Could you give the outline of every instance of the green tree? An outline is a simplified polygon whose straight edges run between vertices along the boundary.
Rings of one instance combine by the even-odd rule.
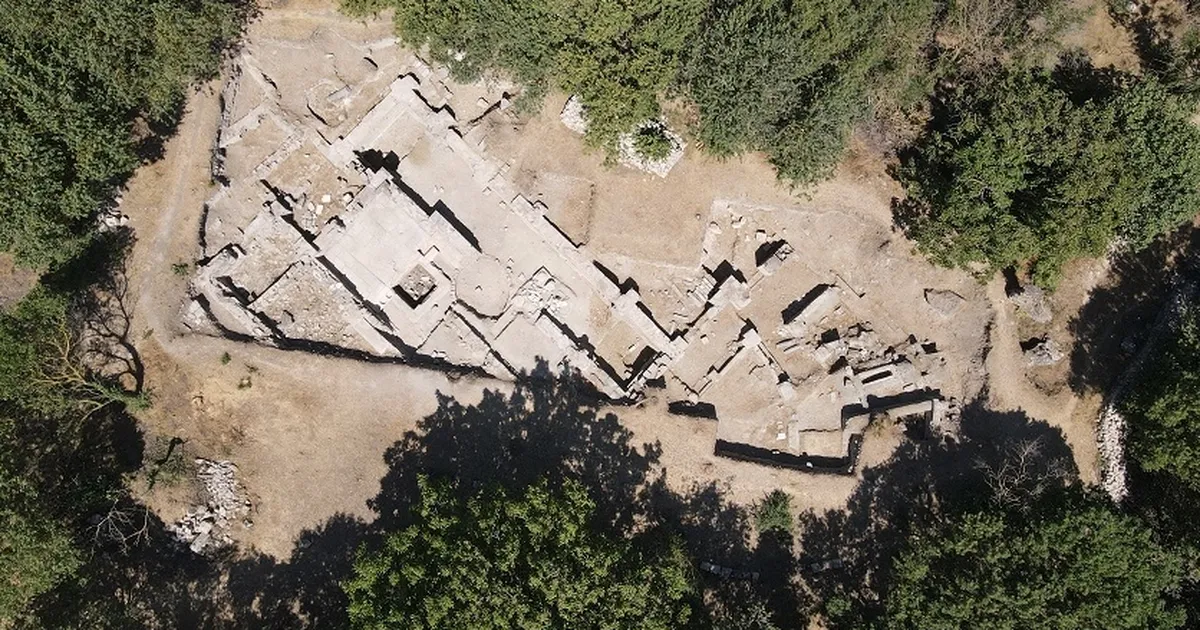
[[[935,262],[990,273],[1004,266],[1029,263],[1037,283],[1053,287],[1063,264],[1076,257],[1102,254],[1116,238],[1137,247],[1192,217],[1200,205],[1200,131],[1189,123],[1190,109],[1155,81],[1086,67],[1062,67],[1056,76],[1044,71],[1000,71],[968,77],[947,94],[926,131],[903,156],[898,175],[909,196],[897,216],[909,234]]]
[[[32,598],[48,590],[74,573],[81,563],[81,555],[75,547],[70,530],[40,507],[33,485],[15,471],[13,452],[6,446],[12,441],[10,422],[0,419],[0,628],[21,616]]]
[[[525,103],[537,102],[548,87],[555,87],[580,96],[589,120],[588,139],[598,145],[615,146],[616,135],[659,113],[658,95],[670,86],[690,37],[694,34],[705,5],[704,0],[398,0],[343,0],[342,9],[353,15],[365,15],[394,7],[398,36],[412,47],[427,47],[434,60],[446,64],[458,79],[475,80],[488,71],[502,71],[526,86]]]
[[[1121,404],[1130,426],[1129,452],[1144,470],[1168,472],[1200,491],[1200,308],[1193,304],[1185,306],[1173,322],[1143,375],[1133,386],[1130,393]]]
[[[558,493],[544,482],[527,489],[522,496],[511,496],[497,488],[464,499],[453,484],[420,478],[421,496],[413,525],[388,535],[380,550],[360,549],[352,578],[343,585],[350,599],[349,614],[354,628],[464,629],[621,628],[669,629],[682,626],[690,617],[695,593],[689,561],[674,541],[630,541],[601,534],[592,528],[594,505],[580,485],[568,481]]]
[[[43,284],[38,286],[9,312],[0,314],[0,402],[32,414],[44,414],[54,417],[77,416],[91,413],[110,404],[120,404],[139,409],[149,404],[145,393],[126,391],[112,378],[96,373],[82,355],[87,351],[81,322],[71,314],[68,296]]]
[[[753,512],[756,526],[759,532],[777,531],[784,534],[791,534],[794,526],[794,521],[791,511],[790,496],[782,490],[777,489],[769,493],[755,506]]]
[[[1179,627],[1184,621],[1184,613],[1165,599],[1178,589],[1183,576],[1183,559],[1159,546],[1145,526],[1102,505],[1071,504],[1043,514],[1007,516],[993,512],[971,514],[950,525],[945,531],[924,532],[911,538],[909,548],[894,565],[891,588],[885,597],[887,609],[883,627],[899,629],[948,630],[963,628],[1081,630],[1091,628],[1140,630]]]
[[[168,128],[178,116],[188,84],[215,71],[223,45],[238,33],[241,17],[234,4],[220,0],[7,0],[0,12],[0,190],[0,250],[16,253],[21,261],[34,265],[58,265],[80,252],[94,230],[94,218],[140,161],[133,123],[140,119],[153,128]]]
[[[683,79],[700,112],[699,137],[705,148],[716,155],[731,155],[750,150],[765,151],[784,179],[805,183],[825,178],[840,159],[853,127],[871,116],[873,102],[880,106],[911,103],[928,93],[928,77],[921,49],[932,37],[936,4],[931,0],[756,0],[749,2],[718,0],[711,7],[683,71]]]

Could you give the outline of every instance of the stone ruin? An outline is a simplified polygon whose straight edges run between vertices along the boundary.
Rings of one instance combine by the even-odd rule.
[[[795,244],[760,231],[753,268],[739,269],[720,255],[721,242],[735,236],[748,209],[720,200],[712,207],[702,263],[686,275],[669,318],[655,315],[631,278],[619,278],[552,221],[543,202],[529,200],[508,178],[508,165],[488,157],[481,128],[460,122],[448,108],[438,74],[418,61],[395,75],[373,65],[362,85],[386,83],[373,94],[364,87],[318,85],[307,92],[308,118],[283,111],[271,97],[275,84],[247,57],[224,90],[225,116],[215,168],[223,186],[208,203],[201,235],[205,256],[198,266],[183,320],[193,329],[280,345],[469,368],[506,380],[533,369],[539,359],[571,366],[614,402],[638,399],[648,387],[661,388],[674,409],[717,420],[718,454],[805,470],[846,473],[853,470],[864,431],[872,421],[907,421],[939,428],[952,423],[953,412],[928,377],[941,361],[935,347],[888,328],[878,331],[854,311],[862,295],[834,273],[815,274],[793,259]],[[755,298],[783,277],[823,277],[782,311]]]
[[[168,528],[179,542],[187,546],[194,553],[200,554],[232,544],[233,540],[229,533],[239,518],[243,527],[249,527],[250,501],[244,497],[236,478],[237,468],[232,462],[196,459],[196,476],[201,488],[205,503],[189,508],[183,517]]]
[[[635,132],[621,133],[617,140],[617,152],[618,162],[623,166],[653,174],[661,178],[665,177],[683,157],[686,147],[683,137],[668,128],[659,120],[646,120],[637,126]],[[647,127],[657,127],[670,140],[672,148],[665,157],[654,159],[640,154],[635,147],[635,133]],[[570,96],[560,113],[560,119],[564,126],[576,133],[582,135],[588,131],[587,111],[578,96]]]

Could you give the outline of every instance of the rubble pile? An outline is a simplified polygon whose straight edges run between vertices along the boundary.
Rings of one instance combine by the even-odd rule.
[[[236,477],[237,467],[230,461],[215,461],[199,458],[195,460],[197,467],[197,478],[203,489],[203,493],[207,500],[205,504],[189,508],[184,516],[170,528],[177,540],[188,546],[193,553],[201,554],[208,550],[232,544],[233,540],[229,534],[231,523],[241,517],[243,526],[249,527],[249,520],[244,517],[250,512],[250,500],[241,498]]]
[[[1016,306],[1018,310],[1024,313],[1037,323],[1050,323],[1053,314],[1049,303],[1049,299],[1041,288],[1034,285],[1027,285],[1008,295],[1011,302]]]
[[[1127,424],[1123,415],[1118,412],[1113,404],[1109,403],[1101,410],[1098,432],[1098,442],[1102,465],[1101,474],[1101,487],[1115,503],[1120,503],[1128,496],[1127,475],[1125,455],[1125,437],[1127,430]]]
[[[1036,367],[1053,365],[1061,361],[1065,355],[1057,343],[1051,339],[1047,338],[1042,338],[1035,341],[1029,348],[1024,351],[1024,356],[1029,367]]]

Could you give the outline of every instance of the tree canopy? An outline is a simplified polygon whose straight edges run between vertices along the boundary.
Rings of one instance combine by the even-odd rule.
[[[471,629],[629,628],[664,629],[681,627],[691,616],[695,593],[690,564],[680,547],[670,539],[625,540],[597,532],[592,525],[594,504],[580,485],[568,481],[556,492],[543,481],[514,496],[496,487],[474,496],[463,497],[453,483],[420,478],[421,494],[412,525],[388,535],[379,549],[361,549],[351,578],[344,585],[350,600],[350,619],[355,628]]]
[[[1190,108],[1152,79],[1097,71],[1085,66],[1060,68],[1059,72],[1003,70],[966,79],[947,94],[926,131],[904,155],[897,175],[909,194],[899,216],[907,231],[936,262],[990,273],[1006,266],[1030,263],[1035,281],[1053,287],[1063,264],[1074,257],[1102,254],[1115,237],[1138,246],[1193,217],[1200,204],[1200,131],[1189,123]]]
[[[20,616],[32,598],[48,590],[71,575],[82,562],[82,555],[76,547],[70,529],[43,508],[40,504],[34,486],[21,476],[12,453],[4,446],[14,438],[10,434],[11,425],[7,419],[0,419],[0,626]]]
[[[412,47],[427,47],[434,60],[447,64],[456,77],[473,81],[488,71],[504,70],[530,90],[523,98],[536,101],[551,86],[579,95],[587,110],[591,142],[612,146],[618,134],[659,113],[658,95],[668,89],[675,76],[683,54],[704,9],[706,0],[522,0],[515,2],[508,0],[344,0],[343,7],[350,14],[362,15],[393,7],[398,36]]]
[[[1145,525],[1100,505],[1078,505],[1073,503],[1043,514],[1006,514],[991,511],[967,515],[940,531],[913,536],[908,550],[899,557],[893,570],[893,584],[885,597],[887,612],[884,627],[900,629],[947,630],[963,628],[1080,630],[1088,628],[1133,629],[1176,628],[1184,622],[1184,612],[1166,600],[1178,588],[1183,576],[1183,560],[1158,545]]]
[[[826,177],[840,159],[852,129],[871,115],[873,102],[908,102],[925,94],[929,75],[924,66],[922,49],[932,36],[936,4],[931,0],[877,0],[857,1],[765,0],[750,2],[719,0],[712,4],[687,60],[682,77],[700,113],[698,136],[707,150],[722,156],[753,150],[765,151],[783,178],[806,184]]]
[[[1200,491],[1200,308],[1193,304],[1183,308],[1162,339],[1160,348],[1151,359],[1144,373],[1121,404],[1129,422],[1130,432],[1129,448],[1131,455],[1144,470],[1168,472]]]
[[[214,73],[224,44],[238,32],[240,23],[237,6],[222,0],[10,0],[0,15],[0,186],[6,193],[0,200],[0,250],[14,253],[25,263],[38,266],[60,264],[79,252],[90,237],[98,210],[110,202],[117,188],[139,163],[139,141],[147,139],[148,130],[135,137],[135,121],[142,121],[146,129],[169,126],[179,114],[188,83]]]

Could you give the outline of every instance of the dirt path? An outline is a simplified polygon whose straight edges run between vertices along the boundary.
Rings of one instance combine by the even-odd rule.
[[[1061,430],[1074,455],[1081,479],[1087,483],[1098,483],[1098,450],[1094,434],[1095,409],[1093,400],[1078,397],[1068,389],[1053,395],[1046,394],[1033,385],[1026,375],[1025,361],[1020,347],[1015,311],[1005,295],[1004,277],[998,276],[988,284],[987,293],[995,314],[991,336],[992,346],[986,362],[989,379],[989,405],[998,411],[1021,410],[1027,413],[1031,419],[1042,420]]]
[[[211,188],[209,169],[212,145],[219,122],[219,83],[213,82],[204,86],[193,95],[175,136],[166,143],[163,160],[140,169],[127,187],[122,207],[138,237],[130,261],[131,291],[138,298],[134,308],[135,329],[152,330],[160,334],[175,335],[178,309],[183,296],[184,280],[171,269],[174,263],[190,263],[196,255],[199,216]]]

